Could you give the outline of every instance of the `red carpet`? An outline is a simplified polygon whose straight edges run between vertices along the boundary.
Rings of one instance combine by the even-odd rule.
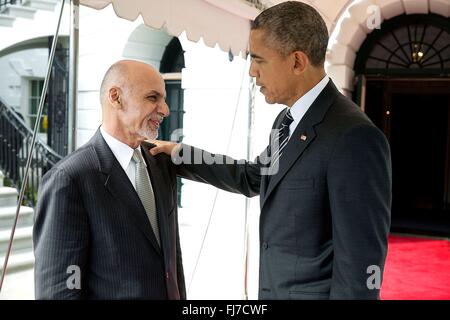
[[[388,252],[381,291],[381,299],[386,300],[450,300],[450,241],[411,237],[395,236],[390,236]]]

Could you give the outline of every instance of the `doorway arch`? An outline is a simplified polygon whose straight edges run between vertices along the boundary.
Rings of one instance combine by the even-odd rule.
[[[333,80],[341,91],[347,96],[351,96],[354,88],[354,83],[355,73],[353,69],[356,57],[361,46],[365,39],[374,31],[373,26],[369,23],[372,19],[375,12],[380,18],[379,23],[389,20],[395,17],[408,15],[419,14],[425,15],[432,14],[438,15],[445,18],[450,16],[450,2],[446,0],[430,0],[426,1],[420,0],[350,0],[347,3],[338,18],[335,19],[331,33],[326,62],[327,69],[327,73]]]
[[[433,14],[425,15],[406,15],[398,16],[383,23],[381,28],[371,33],[365,40],[361,46],[356,57],[354,69],[356,75],[388,75],[429,76],[448,77],[450,73],[450,19]]]

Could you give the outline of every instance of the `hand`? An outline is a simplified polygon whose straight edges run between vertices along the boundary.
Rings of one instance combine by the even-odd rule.
[[[176,147],[180,145],[182,145],[178,143],[165,141],[156,140],[152,140],[151,143],[155,145],[157,145],[149,150],[149,152],[154,156],[160,153],[164,153],[168,155],[168,156],[172,156],[173,152],[176,151]]]

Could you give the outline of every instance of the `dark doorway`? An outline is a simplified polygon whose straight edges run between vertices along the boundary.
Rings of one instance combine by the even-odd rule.
[[[434,14],[399,15],[383,22],[379,29],[372,31],[363,42],[357,53],[354,66],[356,82],[353,98],[386,135],[391,146],[393,178],[392,231],[427,234],[450,237],[450,128],[449,124],[450,84],[450,19]]]
[[[394,207],[408,209],[445,210],[444,194],[445,172],[445,166],[447,143],[448,117],[448,96],[442,95],[393,94],[391,116],[391,133],[390,138],[392,149],[392,160],[396,170],[394,174],[395,183]]]
[[[377,80],[372,81],[368,80],[366,86],[366,100],[365,111],[375,124],[384,131],[390,143],[392,156],[393,184],[392,231],[398,231],[442,235],[446,236],[450,235],[450,179],[449,175],[450,151],[450,82],[446,81],[414,80]]]

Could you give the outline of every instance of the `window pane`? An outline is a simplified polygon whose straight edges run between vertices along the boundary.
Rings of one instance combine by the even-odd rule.
[[[35,124],[41,96],[43,88],[44,82],[43,80],[30,80],[31,93],[29,103],[29,112],[30,124],[32,130]],[[39,129],[39,133],[47,133],[47,105],[45,104],[40,122]]]

